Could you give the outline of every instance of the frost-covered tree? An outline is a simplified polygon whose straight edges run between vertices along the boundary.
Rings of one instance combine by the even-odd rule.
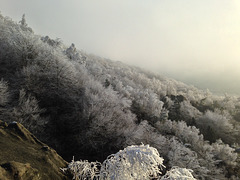
[[[175,139],[176,138],[172,138],[171,141],[171,149],[168,154],[168,156],[169,162],[171,167],[176,166],[183,168],[186,168],[191,169],[194,171],[194,175],[197,177],[202,178],[206,178],[208,175],[209,171],[206,167],[202,166],[201,165],[198,159],[197,154],[197,153],[186,147]]]
[[[66,49],[66,52],[65,52],[69,59],[76,61],[79,61],[81,59],[80,55],[77,51],[74,43],[72,43],[70,47]]]
[[[32,63],[35,58],[37,57],[38,53],[39,46],[41,46],[39,43],[39,37],[35,35],[31,32],[21,28],[20,26],[13,23],[13,22],[9,21],[7,24],[6,22],[2,22],[2,24],[0,28],[1,33],[0,38],[1,42],[0,46],[5,51],[2,51],[1,56],[1,63],[2,63],[6,64],[3,66],[9,68],[4,71],[9,71],[12,73],[13,71],[28,65]],[[11,23],[10,26],[8,23]]]
[[[172,147],[177,147],[184,150],[184,149],[188,148],[197,155],[192,157],[198,160],[200,166],[207,168],[210,172],[206,176],[216,176],[217,174],[221,174],[228,173],[224,170],[227,169],[231,166],[231,168],[235,168],[236,157],[236,153],[233,153],[234,149],[223,143],[219,141],[213,144],[209,144],[209,142],[205,141],[203,136],[197,128],[193,126],[189,126],[183,121],[177,121],[179,122],[167,120],[164,122],[157,122],[155,126],[162,134],[171,135],[177,137],[180,143],[175,140],[171,143]],[[202,174],[199,170],[196,170],[192,168],[197,175]],[[226,162],[226,159],[229,159],[229,162]],[[178,146],[174,143],[179,143]],[[174,162],[172,163],[170,159],[170,163],[175,164]],[[183,162],[183,159],[178,162]],[[216,170],[219,168],[220,170]]]
[[[234,128],[229,119],[223,115],[219,114],[215,112],[207,111],[207,112],[202,115],[204,116],[199,117],[199,118],[196,122],[197,125],[200,129],[202,134],[204,134],[205,138],[210,141],[213,142],[217,139],[221,138],[224,142],[228,143],[232,143],[233,139],[233,137],[232,135],[234,131]]]
[[[136,127],[130,130],[132,131],[126,138],[126,145],[130,146],[132,144],[141,144],[139,143],[149,144],[157,149],[164,158],[167,157],[168,152],[170,149],[170,145],[168,139],[164,136],[157,132],[155,128],[150,125],[147,120],[143,120],[138,126],[134,126]]]
[[[196,123],[196,119],[198,119],[202,114],[198,109],[193,106],[192,105],[189,101],[184,101],[180,103],[180,112],[182,117],[185,122],[187,122],[187,124],[191,125],[195,125]]]
[[[229,146],[228,144],[224,144],[221,140],[217,140],[216,142],[212,144],[213,150],[212,149],[213,154],[215,157],[215,158],[220,160],[220,163],[222,163],[228,166],[234,166],[236,165],[236,161],[238,156],[237,153],[234,153],[234,149]]]
[[[135,115],[130,112],[131,101],[118,95],[117,93],[110,88],[105,89],[102,85],[94,81],[89,81],[85,83],[87,87],[85,92],[88,97],[88,104],[85,113],[84,113],[88,121],[89,128],[86,134],[88,138],[88,143],[92,144],[92,147],[95,147],[97,150],[100,147],[106,146],[108,144],[108,146],[118,146],[124,141],[124,137],[129,135],[127,134],[131,132],[127,130],[135,126]],[[115,142],[110,141],[113,139],[116,139]],[[107,143],[112,142],[112,144]],[[101,140],[98,138],[101,137]]]
[[[27,26],[25,15],[24,13],[22,16],[22,19],[19,23],[23,26]]]
[[[19,99],[18,104],[17,106],[13,108],[12,116],[13,120],[14,120],[22,124],[33,133],[39,135],[39,131],[43,131],[42,130],[47,122],[42,118],[40,116],[44,111],[44,109],[39,108],[38,103],[38,102],[35,97],[31,96],[32,95],[27,95],[25,90],[23,88],[19,93]]]
[[[54,40],[49,37],[50,36],[44,36],[46,37],[41,37],[41,40],[46,43],[50,45],[50,46],[57,47],[61,46],[62,44],[61,40],[58,38]]]
[[[2,78],[0,81],[0,106],[5,106],[8,101],[9,95],[8,89],[8,85],[7,82],[5,82]]]
[[[143,91],[141,90],[136,90],[132,90],[137,92],[132,92],[134,100],[133,103],[134,108],[134,112],[138,115],[139,119],[147,119],[151,120],[152,119],[156,119],[160,118],[163,106],[163,102],[159,100],[158,96],[154,93],[148,90]]]
[[[26,31],[34,32],[33,31],[30,27],[29,28],[27,22],[26,21],[25,14],[23,14],[22,17],[21,21],[19,21],[20,24],[22,29]]]

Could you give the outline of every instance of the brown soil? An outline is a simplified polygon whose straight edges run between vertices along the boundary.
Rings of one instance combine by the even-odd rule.
[[[45,144],[41,142],[19,123],[11,123],[8,125],[0,120],[0,180],[36,180],[41,179],[46,180],[71,179],[64,174],[63,174],[60,168],[63,168],[67,166],[67,162],[62,159],[56,152]]]

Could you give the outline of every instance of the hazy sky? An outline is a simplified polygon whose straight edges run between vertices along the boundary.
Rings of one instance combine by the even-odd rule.
[[[37,34],[48,35],[52,38],[61,38],[66,45],[74,42],[78,49],[104,57],[125,62],[129,64],[133,64],[189,83],[202,88],[208,88],[219,92],[240,93],[240,0],[47,0],[0,0],[0,10],[4,16],[9,16],[14,20],[19,21],[24,12],[26,15],[27,23],[32,27]]]

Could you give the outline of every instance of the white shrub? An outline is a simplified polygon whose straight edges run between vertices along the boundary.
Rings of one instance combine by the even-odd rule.
[[[148,145],[143,145],[137,146],[131,145],[133,146],[129,146],[123,150],[120,150],[118,153],[111,155],[103,162],[100,173],[101,174],[101,178],[121,180],[132,180],[149,179],[158,177],[161,173],[160,168],[164,167],[163,162],[163,158],[160,157],[158,152],[156,148],[151,147]]]
[[[70,164],[69,162],[68,168],[61,169],[64,171],[69,170],[71,171],[73,175],[73,179],[78,180],[82,180],[89,179],[93,180],[94,178],[98,178],[99,172],[98,166],[99,166],[102,164],[98,162],[88,162],[87,160],[81,161],[83,160],[78,161],[74,161],[74,158]]]
[[[158,150],[148,145],[135,145],[129,146],[115,154],[110,155],[102,164],[98,162],[88,162],[87,160],[73,161],[69,164],[67,168],[60,168],[64,172],[68,170],[73,174],[73,179],[78,180],[92,179],[99,180],[145,180],[149,179],[172,180],[196,180],[191,173],[193,172],[191,169],[181,168],[175,166],[163,176],[161,177],[162,172],[161,171],[164,167],[163,163],[164,159],[159,156]]]
[[[192,176],[191,172],[192,174],[193,171],[189,169],[176,167],[172,167],[172,169],[165,174],[161,179],[162,180],[197,180]]]

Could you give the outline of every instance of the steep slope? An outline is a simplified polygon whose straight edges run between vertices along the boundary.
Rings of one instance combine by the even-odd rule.
[[[23,180],[32,179],[68,179],[68,177],[61,172],[60,168],[68,166],[67,164],[56,152],[56,151],[46,145],[33,136],[31,133],[20,124],[15,122],[11,123],[8,125],[2,121],[0,121],[0,179],[4,180],[17,179],[25,179]]]
[[[220,97],[212,94],[208,91],[204,91],[177,81],[131,66],[87,54],[77,50],[74,44],[69,47],[65,46],[61,41],[35,35],[32,29],[25,23],[18,24],[0,15],[0,118],[8,122],[14,120],[21,123],[39,139],[55,149],[64,158],[69,162],[74,155],[76,159],[86,159],[90,161],[97,160],[101,162],[110,154],[114,153],[130,145],[144,143],[156,148],[165,160],[164,165],[169,169],[174,166],[191,169],[195,178],[202,179],[213,178],[222,179],[237,175],[236,171],[239,161],[234,150],[238,146],[240,134],[239,118],[240,108],[240,98],[230,96]]]

